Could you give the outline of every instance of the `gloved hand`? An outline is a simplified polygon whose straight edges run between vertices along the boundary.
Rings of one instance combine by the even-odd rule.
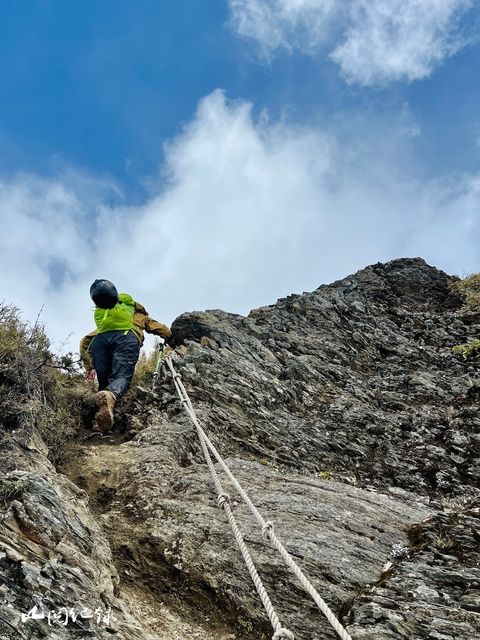
[[[90,383],[94,383],[96,378],[96,373],[95,369],[89,369],[86,374],[86,380]]]

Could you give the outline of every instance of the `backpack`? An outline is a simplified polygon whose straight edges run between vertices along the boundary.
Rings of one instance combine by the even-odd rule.
[[[134,324],[135,302],[129,294],[119,293],[119,301],[112,309],[103,309],[96,307],[94,313],[94,318],[97,329],[97,333],[102,333],[115,330],[122,330],[127,332],[133,328]]]

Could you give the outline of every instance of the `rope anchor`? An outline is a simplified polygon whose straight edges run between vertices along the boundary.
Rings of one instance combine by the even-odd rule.
[[[217,499],[217,503],[220,508],[224,508],[225,503],[226,504],[230,504],[230,498],[229,494],[225,493],[220,493],[222,494],[219,494]]]
[[[165,352],[164,354],[165,348],[165,344],[159,341],[157,345],[158,353],[157,362],[155,370],[153,374],[152,389],[154,391],[156,387],[161,373],[165,374]]]
[[[272,535],[274,532],[274,526],[272,522],[268,521],[262,526],[262,535],[265,539],[270,540]]]

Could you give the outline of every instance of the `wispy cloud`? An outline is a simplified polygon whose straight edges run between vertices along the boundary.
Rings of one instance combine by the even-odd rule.
[[[33,319],[43,303],[48,332],[58,342],[74,331],[73,346],[92,323],[88,287],[95,277],[108,277],[145,304],[155,318],[169,322],[182,311],[217,307],[242,313],[294,291],[309,290],[373,262],[406,255],[418,255],[451,272],[473,271],[478,267],[480,175],[453,176],[423,183],[415,178],[416,170],[409,158],[412,124],[404,121],[389,124],[389,139],[371,123],[351,130],[300,128],[283,121],[271,122],[265,114],[255,120],[249,102],[229,102],[219,90],[200,101],[198,111],[184,131],[165,148],[165,163],[157,181],[157,193],[139,207],[106,206],[110,186],[93,179],[64,177],[48,181],[24,174],[0,183],[0,297],[19,305]]]
[[[467,30],[462,19],[473,6],[473,0],[229,0],[232,24],[239,34],[258,42],[262,56],[269,58],[278,50],[297,50],[308,54],[329,56],[338,65],[347,81],[365,86],[380,85],[399,80],[413,81],[428,77],[438,65],[464,47],[473,37],[472,25]]]
[[[46,304],[42,317],[48,319],[49,328],[55,339],[62,340],[75,328],[76,322],[71,320],[82,317],[82,304],[81,295],[76,295],[76,285],[87,273],[89,278],[96,259],[95,238],[95,218],[101,210],[101,202],[115,187],[99,179],[94,179],[76,172],[66,171],[57,179],[47,179],[28,174],[19,174],[10,179],[3,178],[0,182],[0,218],[2,231],[0,235],[0,299],[20,306],[28,319],[35,318],[42,306]]]
[[[256,40],[260,45],[262,54],[268,56],[280,48],[290,51],[297,49],[308,53],[317,51],[320,44],[331,41],[331,32],[335,31],[343,14],[348,13],[345,9],[350,1],[346,0],[344,10],[338,0],[229,0],[232,23],[240,35]]]

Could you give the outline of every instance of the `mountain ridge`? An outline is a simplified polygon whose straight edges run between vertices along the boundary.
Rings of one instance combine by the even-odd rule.
[[[242,316],[217,310],[182,314],[171,326],[179,345],[174,358],[199,416],[216,445],[322,594],[342,620],[353,639],[422,638],[436,640],[471,640],[479,634],[480,581],[478,543],[479,497],[480,493],[478,391],[475,365],[452,355],[452,346],[478,336],[480,315],[462,312],[462,296],[449,285],[457,280],[416,257],[374,265],[309,293],[292,295]],[[63,599],[104,603],[114,609],[118,621],[110,628],[85,622],[55,628],[55,638],[94,637],[173,639],[196,637],[214,640],[271,638],[268,623],[215,498],[199,446],[176,397],[170,378],[163,380],[156,394],[136,386],[120,409],[113,439],[83,441],[85,426],[71,424],[54,469],[36,424],[13,429],[2,423],[4,509],[0,527],[0,583],[9,605],[0,612],[0,631],[5,637],[38,638],[52,630],[43,619],[18,626],[19,611],[41,591],[45,602],[55,608]],[[335,638],[334,632],[257,533],[240,505],[234,508],[280,616],[298,640]],[[70,389],[70,412],[89,420],[82,387]],[[51,502],[62,517],[52,520]],[[3,375],[0,382],[6,390],[11,382]],[[29,399],[28,384],[18,396]]]

